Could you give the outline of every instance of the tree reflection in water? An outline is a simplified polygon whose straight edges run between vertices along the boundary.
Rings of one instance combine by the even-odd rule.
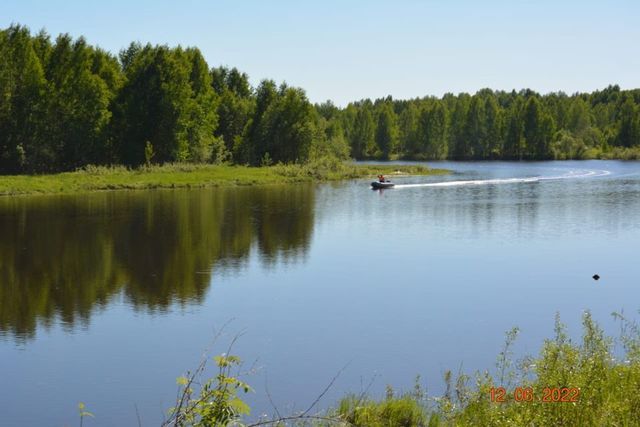
[[[314,188],[306,185],[192,190],[121,192],[56,197],[4,198],[0,200],[0,332],[22,339],[32,338],[39,326],[47,327],[58,319],[68,328],[87,323],[94,309],[106,307],[114,296],[122,294],[136,310],[162,311],[175,303],[188,304],[201,302],[216,270],[241,269],[254,247],[264,263],[272,264],[281,260],[294,262],[303,259],[309,247],[314,221]]]

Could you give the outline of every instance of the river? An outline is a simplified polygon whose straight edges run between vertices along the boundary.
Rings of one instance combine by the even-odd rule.
[[[587,309],[610,334],[619,330],[609,313],[622,310],[632,318],[640,307],[640,163],[613,161],[560,162],[439,162],[428,164],[455,172],[446,176],[396,178],[393,190],[372,191],[366,179],[313,185],[109,192],[70,196],[0,197],[0,409],[3,425],[77,426],[77,402],[84,402],[95,417],[85,421],[87,426],[137,425],[138,414],[144,426],[158,425],[176,397],[176,378],[196,366],[213,339],[209,356],[225,352],[230,341],[240,335],[231,352],[244,359],[245,380],[256,390],[245,397],[255,416],[274,412],[268,394],[281,413],[307,408],[337,373],[341,373],[316,408],[328,408],[346,393],[368,388],[373,395],[382,395],[386,384],[408,390],[419,373],[431,394],[442,392],[444,371],[492,369],[507,330],[516,325],[522,330],[514,348],[516,355],[535,354],[544,338],[552,337],[555,312],[559,312],[571,335],[579,339],[581,314]]]

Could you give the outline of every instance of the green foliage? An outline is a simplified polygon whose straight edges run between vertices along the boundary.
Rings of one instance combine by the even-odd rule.
[[[354,102],[342,109],[330,103],[311,105],[303,90],[265,79],[253,89],[246,74],[234,68],[210,68],[198,49],[133,43],[116,57],[88,44],[82,37],[75,40],[65,33],[52,41],[45,32],[32,35],[26,27],[14,25],[0,32],[0,166],[0,174],[43,173],[74,170],[90,164],[149,165],[146,141],[153,141],[153,163],[175,162],[260,165],[267,152],[274,163],[302,163],[324,157],[367,159],[528,159],[637,158],[640,145],[640,89],[623,91],[616,85],[588,94],[538,94],[530,90],[506,92],[483,89],[472,95],[466,93],[408,100],[379,99]]]
[[[573,100],[570,107],[569,106],[567,129],[575,134],[580,135],[586,131],[590,127],[591,123],[589,112],[589,108],[586,102],[582,98],[578,97]]]
[[[523,157],[524,148],[523,129],[523,124],[521,115],[522,107],[522,100],[517,98],[511,106],[508,114],[505,137],[503,147],[503,157],[510,160],[521,160]]]
[[[86,406],[83,402],[79,402],[78,405],[78,414],[80,418],[80,427],[84,426],[83,425],[83,422],[85,417],[94,417],[93,413],[90,412],[86,410]]]
[[[486,158],[487,145],[486,142],[486,129],[484,103],[478,96],[471,97],[471,99],[464,124],[463,133],[465,149],[461,151],[461,157],[465,159],[470,158],[477,158],[481,159]]]
[[[640,145],[640,112],[638,107],[632,97],[628,96],[620,108],[618,130],[616,141],[617,145],[624,147],[631,147]]]
[[[32,36],[25,27],[13,26],[0,32],[0,54],[6,59],[0,66],[0,173],[36,173],[73,170],[91,164],[123,164],[136,167],[151,164],[146,141],[153,141],[153,161],[160,164],[178,162],[222,164],[234,160],[238,163],[258,164],[264,153],[269,152],[275,161],[306,161],[317,147],[325,156],[328,152],[342,159],[348,147],[338,123],[334,120],[324,123],[301,89],[266,81],[255,91],[250,86],[247,75],[235,69],[216,68],[210,70],[199,49],[133,44],[120,52],[119,60],[101,50],[88,45],[82,37],[74,41],[69,35],[60,35],[53,44],[45,33]]]
[[[374,427],[389,427],[387,426],[402,427],[427,426],[428,419],[426,411],[419,401],[412,396],[408,394],[396,398],[392,396],[387,396],[387,398],[379,402],[371,399],[363,399],[356,396],[347,396],[340,401],[337,412],[346,422],[353,426]]]
[[[359,109],[356,115],[351,136],[351,153],[353,157],[361,159],[362,158],[375,157],[375,125],[372,114],[369,108],[364,107]]]
[[[334,157],[318,157],[304,164],[285,164],[279,163],[270,168],[279,175],[288,179],[303,180],[330,180],[350,178],[373,178],[381,173],[390,176],[446,174],[448,171],[440,169],[432,169],[422,166],[372,165],[356,165],[347,163],[340,161]]]
[[[449,136],[449,150],[451,154],[451,158],[456,160],[467,159],[471,157],[470,147],[466,139],[466,133],[467,113],[469,106],[470,98],[468,94],[461,94],[455,101],[455,105],[452,112]]]
[[[37,53],[34,41],[26,28],[19,26],[12,26],[6,30],[0,32],[0,53],[3,59],[0,63],[0,171],[7,173],[23,172],[45,168],[55,160],[52,153],[45,146],[45,119],[47,112],[46,96],[47,86],[43,64]]]
[[[446,108],[443,104],[438,102],[425,106],[420,115],[417,127],[415,140],[409,141],[408,146],[408,157],[421,157],[433,159],[443,159],[447,157],[447,150],[446,131],[447,119]]]
[[[64,170],[70,170],[87,164],[105,161],[109,125],[112,114],[110,110],[111,104],[120,85],[118,78],[112,80],[108,77],[119,68],[114,57],[88,45],[83,38],[73,41],[69,35],[61,35],[56,40],[48,56],[48,61],[44,62],[46,71],[45,75],[48,82],[48,89],[46,98],[48,106],[45,121],[47,129],[47,138],[45,142],[55,153],[53,164]]]
[[[269,166],[273,165],[273,161],[271,157],[268,152],[265,152],[261,160],[261,166],[266,167],[264,166]]]
[[[170,418],[166,425],[180,426],[211,427],[218,426],[223,427],[231,425],[238,425],[242,417],[250,413],[250,408],[240,397],[240,392],[245,394],[253,390],[250,386],[232,373],[233,369],[242,364],[238,356],[224,354],[213,358],[219,370],[216,376],[207,380],[196,391],[196,377],[190,374],[184,377],[180,377],[176,380],[180,390],[176,406],[170,410]]]
[[[230,70],[224,67],[220,67],[211,69],[212,84],[214,91],[220,96],[217,109],[218,119],[218,126],[214,132],[217,137],[222,139],[227,152],[232,153],[239,142],[254,112],[255,106],[255,99],[252,97],[253,91],[250,86],[247,75],[234,68]]]
[[[583,159],[587,157],[587,147],[581,139],[576,137],[570,132],[565,130],[561,130],[556,135],[551,148],[554,158],[559,160],[574,159]]]
[[[633,147],[613,147],[609,152],[603,152],[600,156],[601,158],[610,159],[635,160],[640,160],[640,146]]]
[[[447,416],[447,421],[452,425],[561,425],[566,426],[603,425],[637,425],[639,421],[640,398],[635,391],[640,385],[640,365],[637,358],[637,350],[640,340],[637,326],[617,314],[623,325],[624,334],[620,337],[627,353],[620,358],[614,355],[612,338],[605,336],[602,330],[593,320],[587,311],[583,317],[583,335],[580,343],[573,343],[557,316],[555,326],[555,338],[545,341],[538,358],[525,358],[514,373],[519,378],[516,385],[506,385],[506,402],[490,402],[490,387],[497,387],[490,375],[477,375],[476,389],[469,393],[466,404]],[[578,402],[542,402],[544,388],[579,388]],[[519,402],[514,399],[515,387],[532,388],[536,399],[530,402]],[[515,337],[512,331],[508,336],[505,348],[509,347]],[[503,351],[500,358],[509,359]]]
[[[397,117],[390,103],[385,101],[386,102],[381,103],[378,109],[377,123],[375,135],[375,142],[378,150],[374,155],[383,159],[389,159],[390,154],[398,146],[399,140],[399,130],[397,122]]]
[[[606,336],[587,311],[582,320],[582,339],[577,343],[572,342],[557,315],[554,338],[545,341],[537,358],[526,357],[517,363],[513,363],[511,350],[519,331],[516,327],[507,332],[504,346],[498,357],[496,382],[489,372],[476,373],[474,387],[467,387],[468,376],[460,373],[455,381],[450,370],[445,373],[446,390],[441,397],[427,397],[419,386],[414,392],[396,397],[391,387],[387,386],[386,398],[378,401],[365,397],[348,396],[340,401],[337,412],[348,424],[359,426],[508,426],[514,425],[593,426],[630,426],[640,424],[640,397],[637,392],[640,386],[640,326],[615,312],[614,317],[620,321],[622,333],[619,340],[625,353],[616,357],[614,350],[614,339]],[[578,388],[579,394],[576,402],[543,402],[544,388]],[[516,388],[532,388],[534,401],[516,401]],[[491,389],[501,385],[506,389],[505,402],[491,401]]]
[[[315,136],[316,126],[314,110],[303,91],[299,89],[287,87],[283,85],[280,89],[277,99],[269,106],[263,118],[262,136],[263,146],[266,151],[270,152],[274,159],[285,162],[302,161],[309,159],[309,152]]]
[[[400,134],[397,142],[392,148],[392,157],[398,157],[404,155],[409,149],[413,148],[415,152],[415,147],[419,144],[418,139],[419,109],[415,104],[411,103],[400,113],[398,120]]]
[[[152,158],[153,158],[155,153],[154,154],[153,146],[150,141],[146,141],[145,148],[145,164],[148,168],[151,164]]]
[[[462,93],[456,96],[449,94],[440,99],[432,98],[415,99],[407,101],[393,101],[389,98],[372,101],[367,99],[349,105],[337,115],[341,117],[354,158],[388,158],[385,154],[389,150],[389,156],[423,160],[451,159],[466,160],[501,159],[523,160],[589,158],[636,158],[635,150],[623,150],[640,145],[640,108],[635,101],[639,99],[639,90],[622,91],[615,85],[602,90],[589,94],[576,94],[570,97],[562,93],[553,93],[543,96],[529,90],[509,93],[484,89],[473,95]],[[396,123],[398,137],[389,136],[389,122]],[[378,119],[370,124],[368,118],[372,110]]]
[[[217,124],[216,105],[216,95],[212,88],[206,64],[198,50],[146,45],[141,48],[131,47],[121,55],[127,61],[124,71],[126,81],[116,100],[113,125],[116,136],[116,146],[118,158],[125,164],[137,166],[144,162],[144,141],[153,140],[156,160],[159,163],[181,161],[203,162],[209,160],[211,147],[214,141],[213,132]]]
[[[504,386],[510,386],[515,376],[514,372],[512,368],[513,363],[511,358],[512,354],[512,347],[516,339],[519,332],[519,328],[515,327],[506,332],[506,337],[504,346],[501,352],[499,353],[496,365],[499,372],[499,385]]]
[[[502,155],[504,142],[503,139],[503,120],[504,112],[502,112],[497,102],[496,97],[492,94],[485,99],[485,137],[484,152],[485,158],[492,159],[499,159]]]
[[[530,159],[545,159],[549,157],[550,153],[550,144],[554,126],[551,117],[543,111],[543,107],[537,97],[530,97],[524,107],[523,122],[523,136],[526,149],[525,156]]]

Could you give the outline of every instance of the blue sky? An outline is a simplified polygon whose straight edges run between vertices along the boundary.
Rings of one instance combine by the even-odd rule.
[[[616,82],[623,88],[640,88],[640,0],[589,1],[545,1],[419,1],[415,0],[383,1],[274,1],[154,0],[69,1],[4,0],[0,9],[0,26],[4,28],[13,23],[27,24],[34,32],[44,27],[52,36],[65,31],[74,36],[84,35],[88,41],[115,53],[133,41],[200,47],[210,65],[233,65],[249,74],[254,85],[266,77],[304,88],[312,101],[319,102],[329,99],[340,105],[366,97],[374,98],[390,95],[397,99],[464,91],[472,93],[484,87],[507,90],[529,88],[545,93],[560,90],[567,92],[590,91]]]

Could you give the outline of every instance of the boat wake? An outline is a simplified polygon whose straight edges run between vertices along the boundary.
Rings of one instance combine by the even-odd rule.
[[[540,176],[517,178],[505,178],[478,180],[445,181],[441,182],[412,184],[396,184],[394,188],[436,187],[449,187],[460,186],[483,185],[498,185],[503,184],[526,183],[566,179],[575,179],[599,177],[610,175],[611,171],[601,170],[571,170],[561,175],[549,176]]]

